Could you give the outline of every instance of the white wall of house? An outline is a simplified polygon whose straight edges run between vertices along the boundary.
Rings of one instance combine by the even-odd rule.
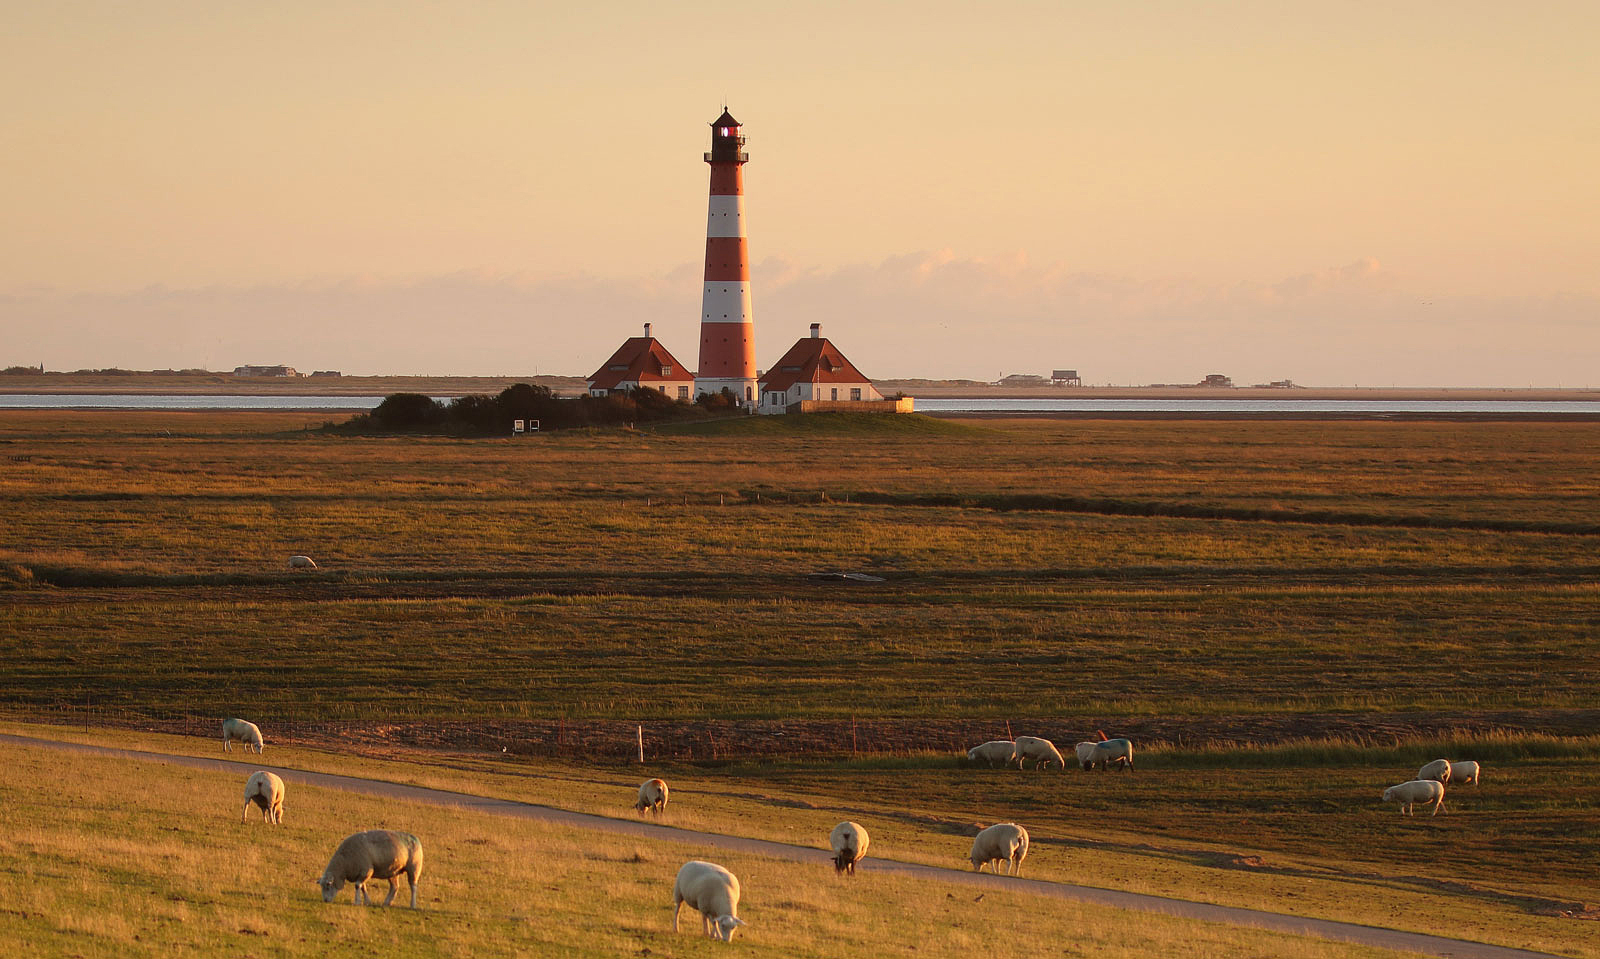
[[[786,412],[790,405],[807,400],[816,400],[845,402],[882,400],[882,395],[868,382],[846,383],[819,383],[804,382],[794,384],[786,391],[761,390],[757,412],[763,414],[777,414]]]

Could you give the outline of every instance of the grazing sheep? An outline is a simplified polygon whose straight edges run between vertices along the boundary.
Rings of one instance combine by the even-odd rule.
[[[1450,783],[1452,778],[1452,765],[1450,761],[1445,759],[1438,759],[1428,763],[1421,767],[1416,777],[1417,780],[1434,780],[1444,784]]]
[[[976,871],[981,872],[985,864],[993,863],[992,871],[998,874],[1000,862],[1007,862],[1009,875],[1019,875],[1020,867],[1028,852],[1029,838],[1026,829],[1014,823],[999,823],[986,828],[976,836],[969,857]]]
[[[244,791],[244,803],[241,815],[241,822],[246,822],[248,810],[253,803],[261,808],[264,822],[274,824],[281,823],[285,788],[282,779],[274,773],[259,769],[248,778]]]
[[[1093,742],[1081,742],[1076,745],[1075,750],[1080,766],[1086,771],[1098,765],[1104,770],[1110,765],[1115,764],[1123,768],[1131,769],[1133,765],[1133,748],[1130,740],[1123,738]]]
[[[1429,815],[1436,815],[1443,806],[1445,794],[1444,784],[1435,780],[1425,780],[1419,779],[1388,787],[1383,794],[1383,801],[1397,801],[1402,815],[1411,816],[1416,803],[1433,803],[1433,812]]]
[[[637,801],[635,807],[638,812],[642,813],[647,809],[656,814],[660,814],[668,803],[669,790],[667,784],[659,778],[653,778],[646,781],[639,786]]]
[[[231,744],[236,741],[260,755],[264,747],[262,734],[256,724],[237,718],[224,719],[222,726],[222,734],[226,752],[231,752]]]
[[[708,937],[730,942],[735,930],[746,923],[736,916],[741,888],[736,877],[722,866],[698,860],[685,863],[677,873],[673,894],[675,907],[672,929],[677,932],[682,905],[686,903],[701,913],[703,930]]]
[[[1028,736],[1018,736],[1015,741],[1018,765],[1021,769],[1027,759],[1035,760],[1035,769],[1044,769],[1049,763],[1053,762],[1064,771],[1065,763],[1061,754],[1050,740]]]
[[[830,845],[832,849],[837,872],[853,875],[856,863],[863,859],[870,844],[870,839],[866,830],[858,822],[846,821],[838,824],[830,833]]]
[[[341,842],[317,883],[321,888],[324,902],[331,902],[347,881],[354,884],[354,900],[357,905],[372,903],[365,885],[370,878],[389,880],[390,890],[382,905],[390,906],[398,887],[398,877],[403,874],[407,877],[410,890],[411,908],[416,909],[418,881],[423,868],[423,851],[419,840],[414,835],[390,830],[371,830],[353,834]]]
[[[315,569],[319,568],[311,557],[303,555],[294,555],[289,558],[288,563],[288,567],[292,569]]]
[[[1481,770],[1480,764],[1474,761],[1451,762],[1450,777],[1449,781],[1451,785],[1465,785],[1469,783],[1476,787],[1479,781]]]
[[[1016,743],[1010,740],[998,740],[983,743],[968,750],[967,757],[969,761],[984,761],[992,768],[998,765],[1009,765],[1017,760],[1017,752]]]

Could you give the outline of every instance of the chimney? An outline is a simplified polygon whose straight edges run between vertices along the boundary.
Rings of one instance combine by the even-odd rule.
[[[647,339],[651,338],[651,324],[647,322],[644,325],[644,337]]]
[[[810,332],[811,338],[820,338],[820,323],[812,323],[810,326]]]

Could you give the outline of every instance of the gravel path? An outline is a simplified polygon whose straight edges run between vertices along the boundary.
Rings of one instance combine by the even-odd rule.
[[[913,877],[983,889],[1006,889],[1059,899],[1242,926],[1455,959],[1549,959],[1552,954],[1369,926],[1047,881],[980,874],[969,871],[868,858],[856,868],[865,871]],[[268,768],[286,781],[377,796],[465,808],[654,840],[683,842],[826,867],[832,862],[825,849],[696,831],[587,814],[519,802],[377,780],[280,768],[248,760],[213,759],[103,747],[0,733],[0,742],[88,754],[167,763],[191,768],[242,773]]]

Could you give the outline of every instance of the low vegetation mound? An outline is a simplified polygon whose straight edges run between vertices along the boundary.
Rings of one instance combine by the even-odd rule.
[[[631,425],[701,418],[733,410],[737,404],[730,393],[707,395],[692,403],[675,400],[649,389],[614,392],[604,396],[583,394],[573,398],[560,398],[550,388],[522,383],[510,387],[493,396],[479,394],[462,396],[443,402],[418,393],[398,393],[387,396],[375,409],[328,428],[332,431],[346,433],[428,433],[454,435],[500,435],[512,433],[515,420],[536,421],[538,430]]]
[[[467,395],[444,401],[413,392],[389,394],[375,409],[325,429],[348,434],[413,433],[456,435],[504,435],[512,432],[514,420],[535,421],[540,431],[598,427],[641,426],[680,435],[852,435],[969,434],[978,428],[922,416],[831,412],[789,416],[753,416],[740,414],[738,400],[729,392],[699,396],[693,403],[673,399],[650,389],[612,392],[604,396],[581,395],[564,399],[545,386],[517,384],[496,395]]]

